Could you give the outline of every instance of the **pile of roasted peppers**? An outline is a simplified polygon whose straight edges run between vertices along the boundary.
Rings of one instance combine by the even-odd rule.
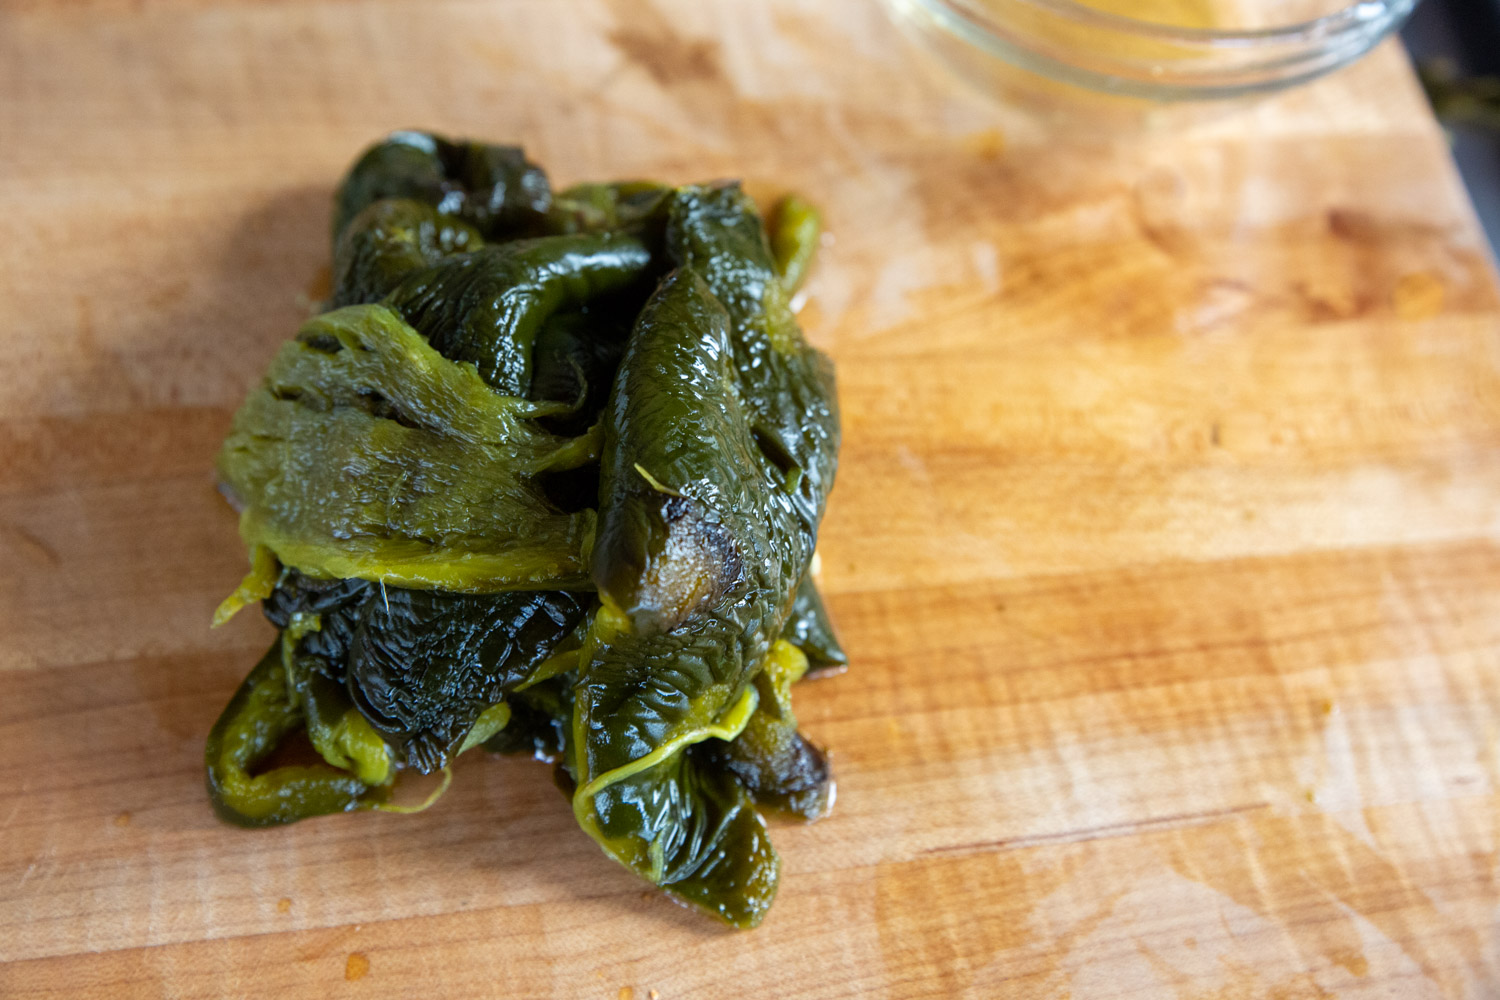
[[[789,697],[794,681],[846,663],[808,571],[840,444],[832,365],[804,340],[789,304],[817,242],[817,214],[795,197],[778,204],[768,229],[738,185],[585,184],[557,192],[520,150],[402,131],[370,149],[354,165],[335,198],[333,301],[284,345],[239,412],[217,462],[222,489],[238,509],[253,569],[215,616],[219,622],[257,600],[280,635],[234,696],[210,734],[206,755],[210,796],[222,817],[251,827],[358,809],[400,809],[389,795],[398,771],[444,772],[454,757],[473,747],[552,760],[580,826],[613,857],[659,887],[740,927],[758,924],[775,894],[779,865],[758,806],[811,820],[829,809],[833,785],[825,755],[798,732]],[[277,765],[273,752],[301,730],[321,762]]]

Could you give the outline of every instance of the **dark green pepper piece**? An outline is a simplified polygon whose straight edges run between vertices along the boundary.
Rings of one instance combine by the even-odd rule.
[[[774,893],[778,862],[743,786],[730,773],[704,768],[684,751],[707,738],[733,739],[749,721],[758,698],[751,681],[784,625],[792,588],[805,571],[813,540],[778,467],[766,459],[749,423],[727,314],[692,268],[682,268],[664,280],[641,314],[626,350],[606,414],[599,531],[591,570],[605,607],[595,619],[585,651],[589,657],[576,691],[574,742],[575,815],[608,852],[650,880],[745,927],[757,924]],[[725,854],[727,843],[739,843],[746,853]],[[781,363],[780,356],[762,352],[768,363]]]
[[[499,732],[482,744],[488,752],[511,754],[527,754],[541,761],[554,764],[563,759],[572,717],[572,686],[570,676],[565,674],[513,691],[506,699],[512,709],[511,721]]]
[[[432,206],[444,215],[455,216],[477,228],[486,239],[492,241],[540,233],[551,203],[551,190],[544,172],[526,159],[521,148],[447,139],[420,131],[398,131],[367,150],[351,168],[336,196],[333,217],[333,241],[336,246],[345,228],[356,215],[376,201],[389,198],[414,199]]]
[[[538,334],[533,347],[530,399],[568,404],[567,412],[543,418],[539,423],[549,431],[566,436],[580,435],[596,423],[608,396],[638,304],[632,295],[629,302],[621,305],[608,296],[580,309],[559,313],[550,318]],[[597,486],[588,493],[586,506],[597,506]]]
[[[561,236],[513,242],[453,258],[409,277],[386,300],[446,358],[475,363],[481,377],[498,393],[524,397],[530,389],[533,342],[548,319],[561,310],[587,304],[592,298],[629,289],[648,279],[652,261],[648,246],[634,237],[608,234]]]
[[[781,864],[764,821],[747,790],[731,771],[704,759],[688,749],[670,756],[654,767],[616,780],[590,797],[594,809],[583,817],[584,828],[597,837],[593,823],[603,835],[606,851],[667,892],[741,929],[756,927],[768,912],[777,891]],[[626,830],[629,837],[649,835],[642,852],[622,856],[616,851]]]
[[[800,522],[800,543],[783,551],[800,562],[795,571],[800,579],[834,477],[839,441],[839,425],[832,365],[824,355],[807,344],[791,312],[756,208],[735,183],[679,188],[670,205],[666,238],[668,255],[677,263],[697,270],[731,317],[730,336],[743,400],[760,447],[767,460],[779,470],[784,491],[794,500]]]
[[[392,589],[376,594],[362,608],[349,653],[347,681],[350,695],[367,720],[405,755],[406,762],[424,774],[447,765],[485,710],[502,700],[568,637],[583,618],[585,607],[578,598],[563,592],[529,592],[479,596]]]
[[[636,324],[610,402],[601,471],[601,522],[592,571],[605,605],[591,628],[588,661],[576,691],[573,756],[574,808],[580,823],[611,855],[658,884],[745,927],[757,924],[774,892],[777,864],[743,785],[730,771],[704,770],[685,749],[707,739],[733,740],[749,725],[759,698],[752,681],[791,609],[788,595],[807,569],[833,471],[838,435],[831,366],[800,336],[754,207],[734,185],[678,189],[668,207],[667,248],[684,270],[664,281]],[[718,853],[730,841],[747,847],[737,858]]]
[[[388,785],[393,778],[394,755],[391,747],[353,705],[343,684],[331,679],[329,665],[308,650],[307,637],[320,631],[321,618],[297,615],[282,635],[282,654],[289,694],[293,707],[301,712],[309,741],[328,764],[341,771],[351,773],[367,786]]]
[[[361,608],[378,588],[367,581],[356,579],[323,580],[309,577],[290,569],[284,569],[271,595],[262,602],[263,615],[277,628],[284,630],[295,620],[316,617],[320,627],[301,636],[300,647],[306,654],[312,667],[341,686],[345,681],[348,653]]]
[[[807,656],[811,669],[806,676],[818,676],[842,671],[848,664],[848,658],[841,646],[820,594],[810,575],[803,579],[797,590],[789,617],[781,637],[800,649]]]
[[[410,199],[383,199],[364,208],[345,228],[334,251],[334,293],[329,308],[377,302],[397,287],[408,275],[456,254],[480,249],[484,242],[477,229],[462,220],[443,214],[428,204]]]
[[[491,595],[466,595],[376,586],[360,580],[318,580],[287,570],[263,606],[267,618],[280,628],[297,630],[292,659],[292,688],[309,695],[302,703],[310,732],[335,728],[348,708],[355,708],[406,764],[425,774],[445,766],[473,736],[478,719],[532,676],[534,670],[561,648],[577,649],[586,606],[583,599],[565,592],[519,592]]]
[[[603,599],[625,614],[639,632],[666,632],[711,607],[759,565],[743,567],[737,539],[763,531],[751,521],[776,505],[771,478],[761,461],[738,396],[727,337],[727,315],[694,271],[683,269],[666,278],[641,315],[618,372],[606,420],[601,469],[600,524],[592,558],[592,577]]]

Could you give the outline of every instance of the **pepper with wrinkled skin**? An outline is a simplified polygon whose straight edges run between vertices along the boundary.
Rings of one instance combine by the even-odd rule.
[[[367,581],[358,579],[317,579],[289,569],[280,571],[272,589],[262,602],[263,616],[280,631],[291,628],[295,622],[316,618],[319,628],[308,631],[300,630],[300,645],[310,659],[311,665],[331,680],[343,684],[348,653],[361,608],[379,588]]]
[[[565,592],[528,591],[491,595],[468,595],[375,586],[359,580],[321,581],[287,570],[264,603],[266,618],[295,638],[287,667],[294,687],[305,687],[341,709],[355,708],[404,764],[426,774],[447,765],[466,741],[481,742],[494,734],[471,735],[478,718],[521,686],[533,683],[544,662],[557,651],[578,644],[585,607],[582,597]]]
[[[668,275],[642,313],[620,366],[609,405],[601,463],[601,519],[592,557],[592,577],[605,603],[626,615],[637,633],[671,631],[695,613],[711,606],[758,565],[745,566],[737,542],[772,514],[774,480],[759,457],[737,390],[728,338],[728,316],[693,270],[683,269]]]
[[[334,247],[334,293],[330,304],[333,308],[381,301],[409,275],[456,254],[477,251],[485,242],[477,229],[460,218],[444,214],[422,201],[395,198],[376,201],[357,214],[343,230]]]
[[[242,506],[241,533],[248,545],[264,545],[285,565],[319,578],[354,577],[408,587],[475,593],[532,589],[566,589],[587,586],[584,560],[593,532],[593,512],[561,513],[544,497],[538,476],[591,461],[597,447],[590,436],[562,439],[540,430],[533,419],[564,408],[495,394],[471,367],[446,359],[385,305],[350,306],[312,319],[273,361],[267,378],[241,408],[218,459],[223,488]]]
[[[541,420],[548,429],[563,434],[581,434],[596,422],[607,398],[629,333],[629,324],[618,323],[618,314],[606,302],[552,316],[537,334],[532,353],[532,373],[529,396],[532,400],[565,403],[571,407],[567,412]],[[598,504],[596,492],[587,499],[589,507]]]
[[[239,825],[273,825],[333,812],[385,807],[396,761],[425,773],[442,768],[455,756],[491,738],[509,723],[510,707],[506,702],[563,640],[575,633],[584,609],[577,598],[564,592],[503,594],[491,599],[374,587],[362,581],[316,581],[288,571],[267,603],[267,617],[283,626],[282,634],[216,723],[206,751],[211,796],[221,815]],[[256,766],[296,730],[303,728],[325,765],[290,765],[255,774]],[[521,702],[524,711],[533,711],[534,695]],[[420,649],[391,648],[413,641]]]
[[[839,423],[832,365],[824,355],[806,343],[792,313],[755,206],[736,184],[681,187],[671,204],[667,233],[667,253],[674,262],[697,271],[729,314],[732,346],[742,395],[756,439],[767,459],[780,470],[787,495],[793,499],[801,525],[788,554],[801,563],[796,578],[804,571],[837,465]]]
[[[314,750],[332,767],[350,773],[367,786],[388,785],[393,777],[395,755],[392,748],[353,704],[343,685],[328,677],[326,668],[304,646],[304,629],[317,631],[320,621],[297,621],[282,633],[282,653],[290,704],[301,713],[306,733]]]
[[[647,279],[653,256],[644,242],[628,236],[606,233],[549,237],[509,243],[455,257],[407,277],[386,300],[447,359],[475,363],[482,378],[499,393],[525,397],[530,387],[532,343],[547,320],[564,307],[585,304],[591,298],[625,290]]]
[[[593,554],[593,576],[603,603],[584,646],[587,658],[575,690],[572,776],[578,787],[573,806],[581,824],[612,856],[680,896],[701,901],[711,895],[699,872],[726,837],[758,846],[755,852],[723,860],[738,884],[761,887],[759,894],[724,897],[715,904],[725,920],[748,926],[759,921],[773,894],[779,862],[743,788],[729,775],[703,773],[686,748],[712,737],[733,739],[754,709],[754,689],[746,685],[781,624],[764,596],[775,594],[779,563],[765,528],[776,519],[774,483],[759,453],[739,401],[728,336],[728,317],[696,273],[685,268],[667,277],[638,319],[611,396],[601,468],[601,523]]]
[[[336,194],[332,225],[335,244],[350,221],[366,207],[382,199],[405,198],[427,203],[443,214],[457,217],[476,228],[488,241],[539,233],[553,200],[545,172],[527,160],[520,148],[451,140],[417,131],[398,131],[367,150],[353,166]]]
[[[225,818],[258,825],[353,809],[385,809],[397,773],[439,769],[473,746],[551,759],[580,824],[612,856],[677,897],[744,928],[760,922],[775,894],[781,866],[757,806],[810,820],[833,801],[827,757],[797,731],[790,686],[813,666],[830,671],[846,662],[808,571],[836,460],[839,425],[830,363],[804,341],[787,300],[804,278],[820,227],[815,209],[792,196],[776,208],[770,229],[734,183],[674,188],[649,182],[578,185],[556,194],[520,151],[407,131],[370,148],[353,167],[336,197],[334,310],[306,324],[238,414],[218,466],[252,554],[252,571],[216,614],[216,624],[255,599],[282,634],[216,724],[207,755],[211,796]],[[280,742],[301,727],[326,765],[256,770]]]
[[[759,693],[751,682],[786,623],[794,589],[806,572],[833,469],[838,430],[830,367],[803,339],[792,318],[758,216],[736,186],[679,189],[668,208],[667,251],[682,267],[664,280],[638,321],[611,396],[601,468],[601,517],[592,570],[604,607],[595,621],[574,709],[574,813],[605,850],[655,883],[702,905],[709,897],[720,916],[741,927],[758,924],[773,897],[779,863],[741,784],[703,778],[687,747],[711,738],[733,740],[752,719]],[[712,891],[703,866],[726,839],[766,846],[712,867],[715,878],[733,876]],[[731,881],[744,891],[727,893]]]
[[[578,598],[565,592],[521,592],[489,596],[450,594],[434,591],[392,590],[365,603],[348,652],[347,686],[356,706],[377,731],[401,751],[408,765],[425,774],[447,765],[485,710],[500,702],[573,633],[583,617],[584,607]]]
[[[758,804],[772,809],[780,814],[810,821],[822,817],[833,804],[833,780],[826,755],[799,732],[791,704],[790,686],[806,674],[809,662],[801,650],[783,639],[774,644],[755,680],[758,697],[756,710],[734,741],[709,741],[702,746],[712,761],[734,773]]]

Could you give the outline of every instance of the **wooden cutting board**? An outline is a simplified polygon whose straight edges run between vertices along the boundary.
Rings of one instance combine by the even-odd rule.
[[[1500,297],[1465,197],[1398,47],[1296,94],[1124,137],[1030,121],[965,89],[915,53],[867,0],[252,2],[248,0],[36,0],[0,9],[0,832],[0,997],[1102,998],[1489,998],[1500,994]],[[463,759],[448,797],[422,816],[344,815],[256,833],[221,826],[205,801],[200,759],[206,729],[272,634],[253,614],[209,632],[208,614],[244,570],[232,513],[214,492],[210,462],[234,407],[327,284],[329,192],[351,157],[386,130],[411,125],[523,144],[557,179],[744,177],[760,195],[796,188],[825,206],[832,234],[802,317],[839,364],[847,444],[821,547],[829,598],[854,662],[847,675],[798,688],[805,729],[832,749],[841,791],[829,820],[774,830],[786,864],[779,902],[759,931],[735,934],[673,904],[613,864],[578,830],[543,766],[516,759]]]

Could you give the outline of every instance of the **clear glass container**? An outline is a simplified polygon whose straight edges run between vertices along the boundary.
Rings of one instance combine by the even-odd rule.
[[[1292,87],[1353,62],[1398,27],[1415,7],[1417,0],[1088,0],[884,0],[888,8],[946,62],[985,87],[1064,96],[1069,91],[1154,102],[1233,98]]]

